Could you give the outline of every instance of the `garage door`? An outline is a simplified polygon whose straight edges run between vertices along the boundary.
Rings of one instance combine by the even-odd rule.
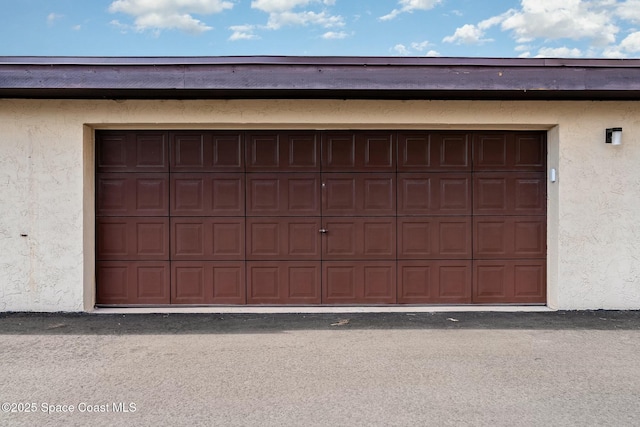
[[[97,303],[103,305],[170,304],[396,304],[542,303],[546,302],[546,145],[544,132],[355,131],[97,131],[96,136],[96,261]]]

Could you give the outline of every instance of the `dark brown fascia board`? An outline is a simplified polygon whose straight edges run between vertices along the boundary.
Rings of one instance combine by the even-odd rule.
[[[547,99],[640,100],[640,60],[502,59],[470,58],[417,58],[287,57],[92,58],[66,58],[0,57],[0,97],[41,98],[191,99],[274,98],[406,99]]]
[[[580,59],[558,58],[494,58],[472,57],[370,57],[348,56],[221,56],[209,57],[205,56],[193,57],[90,57],[55,56],[51,57],[41,56],[0,56],[0,64],[43,65],[228,65],[261,64],[294,65],[369,65],[439,66],[443,65],[454,66],[508,66],[512,67],[527,66],[614,67],[640,67],[640,59]]]

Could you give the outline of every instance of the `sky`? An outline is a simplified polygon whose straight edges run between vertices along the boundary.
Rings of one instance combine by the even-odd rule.
[[[640,0],[302,0],[0,0],[0,56],[215,56],[238,55],[495,57],[629,58],[640,57]]]

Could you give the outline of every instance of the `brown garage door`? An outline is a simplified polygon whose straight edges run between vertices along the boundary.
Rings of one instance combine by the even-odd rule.
[[[98,131],[96,137],[96,166],[97,304],[351,304],[436,303],[544,303],[546,292],[546,189],[545,172],[546,144],[543,132],[252,131],[248,132],[208,131]]]

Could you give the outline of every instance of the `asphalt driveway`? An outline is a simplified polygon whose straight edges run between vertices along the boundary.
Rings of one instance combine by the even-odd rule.
[[[327,426],[394,426],[435,425],[440,426],[637,425],[640,415],[640,312],[594,312],[506,313],[439,313],[186,315],[0,314],[0,425],[79,425]]]

